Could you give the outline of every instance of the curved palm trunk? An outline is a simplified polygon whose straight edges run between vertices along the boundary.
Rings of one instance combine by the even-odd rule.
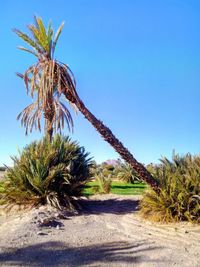
[[[102,121],[98,120],[85,106],[83,102],[79,99],[76,99],[76,101],[74,101],[74,103],[78,109],[85,117],[95,128],[101,135],[104,139],[106,141],[119,153],[122,158],[132,166],[134,170],[138,173],[139,177],[152,187],[155,191],[159,192],[159,186],[158,182],[146,169],[142,164],[138,162],[128,150],[128,149],[124,147],[122,143],[117,139],[109,128],[104,125]],[[66,96],[68,99],[67,95]]]

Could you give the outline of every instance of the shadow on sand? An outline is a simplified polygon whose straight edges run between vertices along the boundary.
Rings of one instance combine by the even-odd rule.
[[[89,199],[79,200],[79,205],[81,206],[81,210],[80,214],[85,214],[83,215],[92,214],[99,214],[103,213],[118,214],[126,214],[134,212],[138,210],[139,200],[123,199],[115,198],[103,200]]]
[[[152,261],[145,256],[145,251],[154,250],[158,248],[154,247],[149,247],[143,243],[139,243],[134,245],[124,242],[119,242],[105,243],[96,245],[79,247],[68,247],[66,243],[58,242],[48,242],[32,245],[18,249],[12,249],[8,252],[4,252],[0,253],[0,266],[39,266],[37,267],[45,266],[88,266],[90,263],[93,266],[110,266],[111,262],[113,266],[123,266],[129,264],[133,267],[136,263],[144,261],[148,262]],[[144,255],[136,255],[144,251]]]

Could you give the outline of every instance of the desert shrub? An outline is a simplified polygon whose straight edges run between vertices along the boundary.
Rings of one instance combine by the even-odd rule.
[[[187,221],[200,223],[200,156],[192,156],[188,154],[182,157],[174,153],[171,162],[166,158],[161,159],[161,164],[154,166],[151,165],[149,169],[155,177],[159,179],[160,183],[160,192],[158,193],[151,189],[145,192],[140,206],[141,208],[141,214],[146,218],[156,221],[166,222],[179,221]]]
[[[69,137],[55,136],[51,143],[46,137],[40,141],[31,144],[24,148],[19,157],[13,157],[14,167],[7,170],[5,180],[3,184],[3,191],[1,194],[1,202],[11,204],[35,205],[48,203],[60,209],[62,204],[64,206],[72,207],[72,200],[74,196],[80,196],[83,188],[88,179],[91,160],[83,147],[80,147],[77,142],[71,141]]]
[[[108,169],[110,168],[105,167],[105,166],[104,162],[103,164],[92,164],[90,171],[91,179],[97,183],[95,184],[97,185],[93,186],[93,193],[96,194],[96,193],[101,194],[106,194],[110,193],[111,188],[111,184],[112,180],[111,181],[112,174],[112,170]]]
[[[96,165],[95,168],[93,168],[91,176],[93,180],[95,180],[97,183],[97,185],[93,187],[93,193],[99,193],[101,194],[110,193],[111,189],[112,177],[112,172],[108,169],[103,166],[105,165],[99,164],[101,165]]]
[[[104,163],[98,164],[94,163],[93,165],[92,163],[92,166],[90,170],[91,176],[91,177],[93,180],[97,178],[100,175],[98,174],[103,174],[104,178],[107,178],[112,179],[114,176],[115,167],[113,165]]]
[[[94,188],[94,193],[106,194],[110,193],[111,189],[111,186],[112,182],[111,178],[107,177],[106,178],[103,174],[98,176],[97,175],[96,180],[98,184],[98,185],[99,186]]]
[[[130,164],[126,163],[127,162],[123,163],[121,162],[115,169],[115,174],[116,178],[124,182],[129,183],[133,183],[137,181],[141,182],[141,179],[140,179],[135,171]]]

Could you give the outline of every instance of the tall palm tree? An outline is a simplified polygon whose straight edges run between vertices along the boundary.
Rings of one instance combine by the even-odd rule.
[[[111,130],[107,127],[89,111],[80,98],[76,89],[76,84],[73,73],[67,65],[59,61],[54,58],[54,53],[57,42],[62,30],[64,23],[59,27],[55,35],[50,22],[46,30],[41,18],[35,16],[35,24],[27,25],[31,33],[31,37],[24,33],[14,28],[14,32],[32,48],[31,50],[23,47],[19,47],[20,49],[30,53],[37,57],[37,63],[27,69],[24,74],[18,74],[24,81],[27,89],[27,93],[34,99],[36,99],[34,103],[27,107],[19,114],[18,118],[21,118],[22,125],[26,127],[26,133],[32,131],[33,127],[40,130],[40,120],[43,114],[44,116],[46,133],[51,140],[54,131],[61,130],[64,126],[64,119],[67,123],[70,130],[73,126],[73,121],[70,112],[61,101],[62,94],[74,108],[79,110],[85,117],[95,128],[106,141],[120,154],[123,159],[129,163],[142,179],[148,183],[153,188],[157,191],[159,190],[159,186],[158,182],[146,169],[143,165],[136,160],[133,156],[114,135]]]

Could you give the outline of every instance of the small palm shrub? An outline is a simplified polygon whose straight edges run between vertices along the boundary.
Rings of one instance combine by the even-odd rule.
[[[104,163],[99,164],[95,163],[93,163],[93,164],[90,171],[92,179],[96,179],[97,176],[99,176],[99,174],[103,173],[104,177],[107,178],[109,177],[110,179],[114,178],[115,172],[115,167],[113,165]]]
[[[13,157],[14,167],[7,170],[5,180],[2,186],[1,199],[2,203],[12,204],[35,205],[48,203],[55,207],[60,208],[64,206],[72,207],[72,200],[74,196],[80,196],[83,188],[89,177],[89,169],[91,160],[83,147],[80,147],[77,142],[71,141],[69,137],[55,136],[51,142],[49,142],[49,138],[45,138],[38,142],[34,142],[26,147],[24,149],[20,154],[20,157]]]
[[[126,163],[122,163],[122,161],[115,169],[116,178],[124,182],[128,183],[132,183],[132,184],[137,181],[141,182],[141,179],[140,179],[135,171],[130,164]]]
[[[105,167],[105,166],[101,164],[102,165],[93,165],[92,168],[91,175],[92,179],[94,179],[97,183],[97,187],[96,185],[93,189],[93,192],[96,193],[105,194],[110,193],[111,189],[112,178],[112,174],[110,170],[106,168]]]
[[[95,191],[94,193],[106,194],[110,193],[112,184],[112,181],[110,177],[106,177],[102,174],[100,174],[96,177],[96,181],[98,182],[98,188],[95,187],[94,191]]]
[[[192,156],[188,154],[182,157],[174,153],[171,162],[166,158],[161,159],[161,164],[154,166],[150,165],[149,169],[155,178],[156,177],[160,182],[160,192],[158,193],[151,189],[145,192],[142,200],[140,205],[141,209],[141,214],[146,218],[148,218],[154,221],[166,222],[181,221],[187,221],[200,223],[200,156]]]

